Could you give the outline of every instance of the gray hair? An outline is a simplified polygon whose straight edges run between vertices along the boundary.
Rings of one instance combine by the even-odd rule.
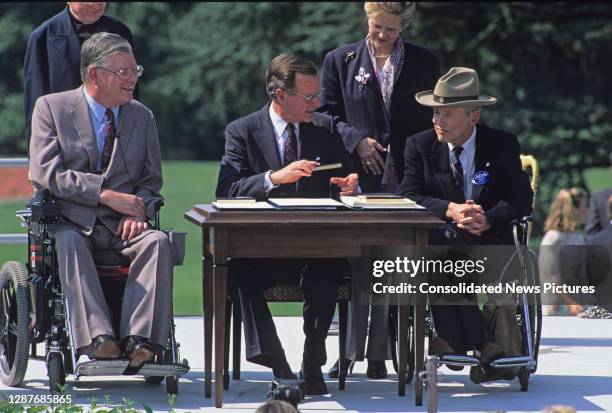
[[[131,46],[126,39],[116,34],[104,32],[100,32],[94,34],[84,42],[81,48],[81,64],[80,68],[81,80],[86,84],[87,76],[87,68],[92,65],[99,66],[105,64],[108,57],[114,54],[122,52],[133,54]]]
[[[267,94],[273,99],[276,97],[276,91],[281,88],[291,94],[295,94],[295,82],[296,74],[301,74],[309,76],[316,76],[318,73],[318,69],[315,63],[307,59],[291,53],[283,53],[272,60],[268,65],[265,76]]]
[[[416,2],[364,2],[364,10],[368,19],[381,13],[385,13],[400,16],[400,26],[402,30],[407,28],[413,20],[415,14],[416,6]]]

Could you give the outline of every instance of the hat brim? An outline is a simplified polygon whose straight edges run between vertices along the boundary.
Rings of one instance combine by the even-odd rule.
[[[430,107],[446,107],[469,106],[487,106],[495,104],[498,100],[496,98],[491,96],[480,94],[477,100],[468,100],[449,103],[441,103],[434,101],[433,96],[433,91],[431,90],[429,91],[420,92],[415,95],[415,98],[419,104]]]

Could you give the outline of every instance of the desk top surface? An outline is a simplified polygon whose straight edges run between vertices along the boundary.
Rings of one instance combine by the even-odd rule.
[[[335,211],[325,210],[301,210],[221,211],[209,204],[196,204],[191,210],[186,212],[184,217],[191,222],[199,226],[208,227],[280,227],[337,228],[358,226],[372,228],[440,228],[447,225],[433,213],[425,210],[339,210]]]

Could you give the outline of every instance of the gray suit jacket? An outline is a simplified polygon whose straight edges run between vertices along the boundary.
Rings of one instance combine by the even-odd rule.
[[[37,192],[46,189],[58,199],[63,218],[81,229],[85,234],[90,234],[97,218],[109,229],[115,232],[122,215],[109,208],[99,204],[99,196],[102,188],[141,196],[145,201],[147,218],[154,218],[154,203],[161,198],[160,191],[162,184],[161,159],[156,126],[152,112],[142,104],[134,100],[120,107],[120,124],[109,167],[105,173],[96,170],[100,152],[98,148],[82,86],[74,90],[43,96],[37,100],[33,113],[29,176]]]

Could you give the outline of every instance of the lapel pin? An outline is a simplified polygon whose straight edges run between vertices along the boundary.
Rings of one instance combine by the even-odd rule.
[[[490,162],[486,162],[485,165],[485,167],[489,167],[490,166]]]
[[[490,178],[490,174],[486,171],[477,171],[479,172],[475,172],[472,181],[473,184],[478,185],[483,185],[488,182]]]

